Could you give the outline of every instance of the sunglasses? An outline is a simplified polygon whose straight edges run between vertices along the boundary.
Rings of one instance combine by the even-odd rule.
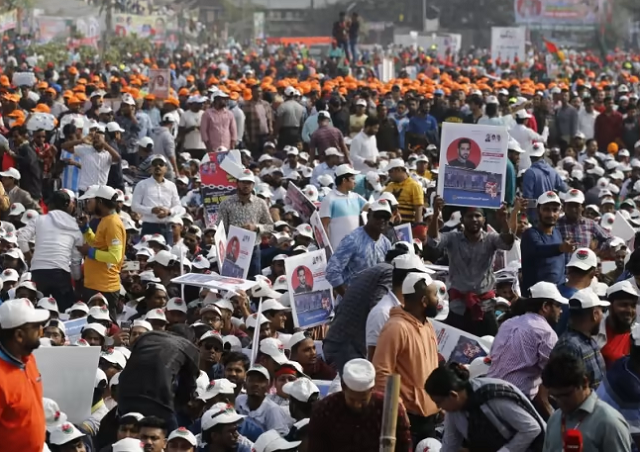
[[[222,351],[219,346],[215,345],[211,343],[206,343],[202,345],[205,349],[205,350],[209,351],[213,349],[216,352],[220,352]]]
[[[165,163],[162,161],[159,160],[152,162],[152,166],[165,166]]]

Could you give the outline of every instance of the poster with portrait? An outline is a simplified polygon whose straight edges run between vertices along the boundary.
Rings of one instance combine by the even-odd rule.
[[[239,290],[248,291],[257,285],[256,281],[247,280],[238,278],[228,277],[222,276],[214,273],[206,274],[187,273],[171,280],[172,283],[182,285],[187,285],[212,289],[216,289],[222,291],[235,291]]]
[[[251,231],[234,226],[230,226],[225,249],[223,263],[219,273],[223,276],[238,278],[247,279],[256,238],[256,233]]]
[[[217,214],[219,206],[222,202],[230,196],[236,193],[237,187],[237,183],[235,178],[222,168],[221,163],[227,158],[228,152],[210,152],[208,160],[202,162],[200,166],[201,188],[201,199],[194,199],[195,205],[190,207],[198,207],[202,205],[204,208],[204,220],[206,226],[215,225],[218,221]]]
[[[325,250],[319,250],[285,259],[285,272],[287,276],[289,293],[291,294],[291,305],[294,327],[305,329],[329,323],[329,318],[334,306],[332,287],[326,279],[326,268],[327,262]]]
[[[224,224],[221,220],[214,235],[214,244],[216,251],[217,255],[218,267],[219,272],[222,268],[223,264],[226,250],[227,238],[226,232]]]
[[[457,206],[499,209],[504,199],[506,176],[508,133],[505,127],[497,126],[470,124],[443,123],[437,190],[437,194],[442,197],[446,205]]]
[[[149,94],[153,94],[159,99],[167,99],[170,94],[171,82],[171,78],[170,69],[149,69]]]
[[[288,205],[294,208],[299,214],[303,222],[309,223],[312,213],[318,211],[316,207],[307,197],[295,184],[289,183],[287,189],[285,200],[285,205]]]
[[[434,328],[438,345],[438,351],[448,363],[455,362],[462,364],[470,364],[475,358],[487,356],[492,348],[490,343],[481,338],[438,321],[430,320]]]
[[[412,234],[411,223],[405,223],[393,227],[398,241],[403,241],[413,245],[413,238]]]
[[[313,229],[315,239],[319,249],[324,249],[326,254],[327,262],[333,253],[333,252],[327,233],[322,224],[320,216],[316,210],[311,216],[310,220],[310,224]]]

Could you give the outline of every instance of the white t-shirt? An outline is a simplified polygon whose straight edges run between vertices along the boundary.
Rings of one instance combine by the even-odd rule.
[[[206,146],[202,140],[199,128],[204,111],[194,112],[190,110],[186,110],[181,116],[179,124],[179,127],[189,128],[192,127],[197,126],[199,130],[193,130],[185,135],[184,142],[184,150],[197,149],[205,149]]]
[[[373,347],[377,346],[377,341],[382,329],[390,317],[390,310],[393,308],[401,305],[394,293],[390,291],[384,296],[383,296],[376,306],[369,312],[366,323],[366,343],[367,347],[371,346]]]
[[[339,191],[334,189],[323,200],[320,206],[319,212],[320,218],[330,218],[328,234],[331,245],[334,252],[344,237],[359,227],[360,221],[360,215],[367,202],[362,196],[354,192],[350,192],[346,195]]]
[[[86,191],[90,185],[106,185],[108,180],[108,176],[112,161],[111,154],[105,150],[98,152],[92,145],[81,145],[75,147],[74,151],[76,156],[80,159],[81,167],[79,172],[78,189],[82,191]]]
[[[362,131],[353,138],[350,149],[350,155],[354,169],[365,173],[372,170],[372,168],[364,163],[366,161],[375,161],[379,156],[376,137],[375,135],[369,136]]]

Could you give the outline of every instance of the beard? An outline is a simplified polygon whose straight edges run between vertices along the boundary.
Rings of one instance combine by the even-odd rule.
[[[437,304],[435,305],[431,305],[430,303],[425,309],[425,314],[427,318],[434,318],[437,316],[438,312],[438,308]]]

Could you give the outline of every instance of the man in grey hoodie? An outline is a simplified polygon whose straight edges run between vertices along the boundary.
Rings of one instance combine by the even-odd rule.
[[[175,176],[178,172],[178,169],[176,159],[176,146],[175,139],[172,132],[172,128],[176,126],[176,117],[171,114],[165,114],[162,118],[160,126],[152,130],[152,138],[154,143],[153,150],[153,154],[160,154],[165,156],[169,163],[165,177],[170,180],[174,180]]]

